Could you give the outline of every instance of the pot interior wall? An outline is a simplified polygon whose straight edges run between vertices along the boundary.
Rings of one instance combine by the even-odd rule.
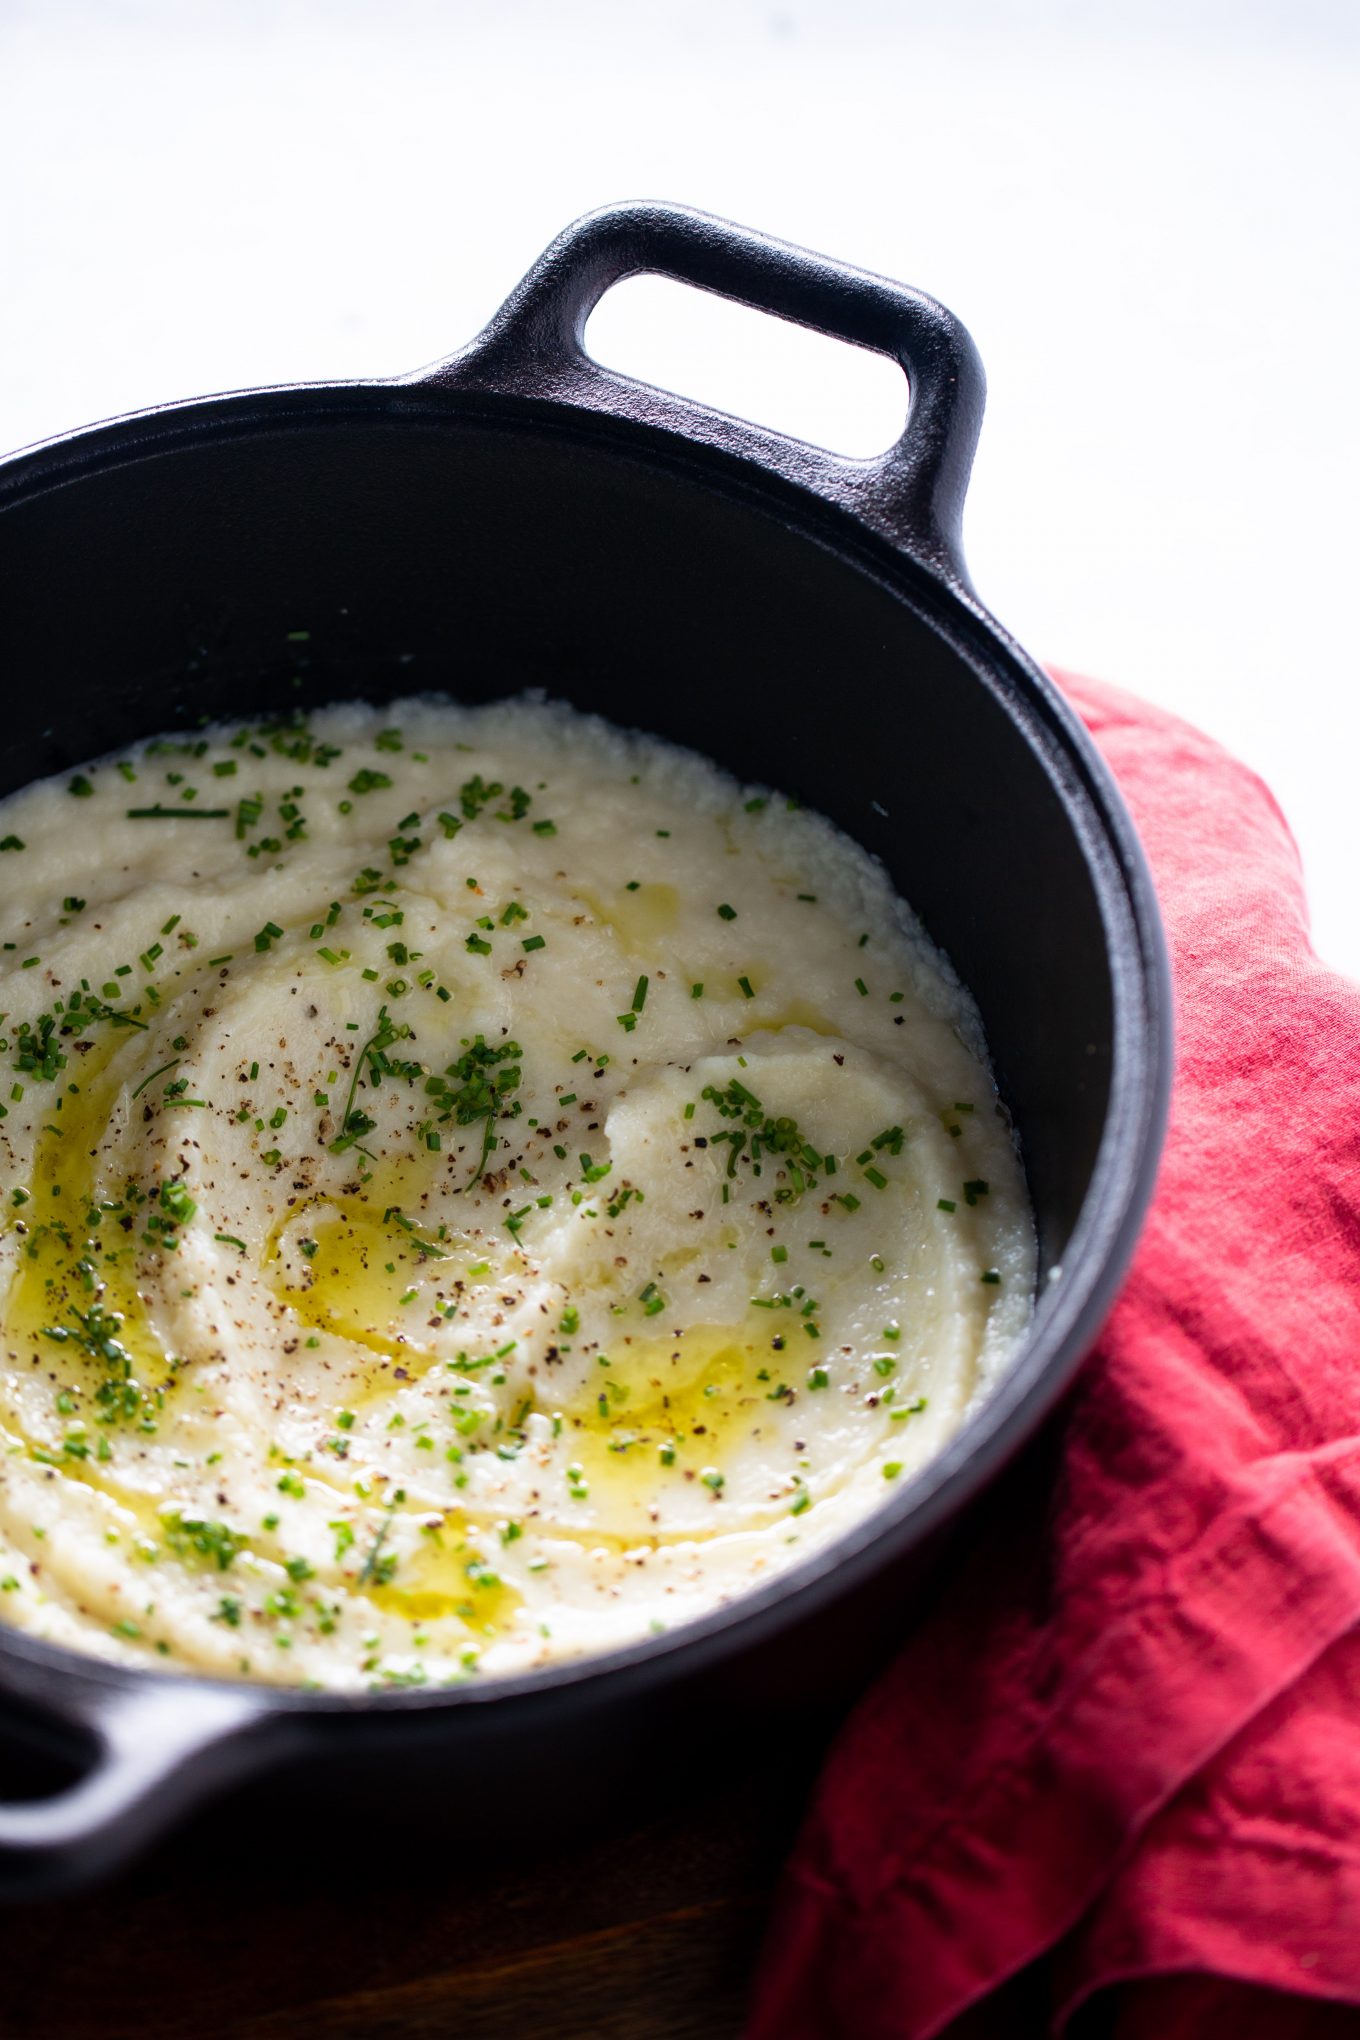
[[[1112,994],[1099,911],[1086,863],[1046,771],[978,674],[906,603],[757,505],[589,440],[494,424],[294,399],[286,425],[267,409],[232,437],[199,436],[11,502],[0,518],[0,668],[9,680],[0,792],[155,731],[211,718],[438,688],[476,702],[532,686],[706,752],[743,778],[771,784],[824,812],[880,857],[979,1001],[1003,1094],[1020,1129],[1047,1262],[1060,1258],[1090,1179],[1108,1102]]]

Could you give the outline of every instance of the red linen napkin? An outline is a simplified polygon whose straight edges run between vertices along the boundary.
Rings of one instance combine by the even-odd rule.
[[[1360,993],[1311,954],[1298,858],[1281,815],[1261,782],[1193,728],[1110,689],[1062,680],[1121,784],[1149,854],[1169,934],[1177,993],[1177,1070],[1167,1151],[1149,1221],[1124,1290],[1049,1442],[1012,1469],[975,1516],[919,1613],[903,1613],[906,1648],[852,1717],[832,1753],[777,1899],[747,2040],[914,2040],[1088,2030],[1077,2008],[1099,1997],[1116,2040],[1279,2040],[1360,2030],[1346,2006],[1360,2005],[1360,1293]]]

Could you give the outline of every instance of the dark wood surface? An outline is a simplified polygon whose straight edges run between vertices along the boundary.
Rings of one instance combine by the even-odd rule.
[[[0,1912],[0,2036],[12,2040],[315,2040],[683,2040],[735,2040],[775,1875],[808,1790],[809,1756],[768,1750],[740,1772],[702,1785],[672,1786],[658,1769],[642,1813],[588,1839],[523,1850],[492,1863],[460,1836],[456,1808],[434,1804],[417,1830],[386,1835],[331,1824],[319,1834],[280,1797],[276,1811],[217,1806],[102,1889]]]

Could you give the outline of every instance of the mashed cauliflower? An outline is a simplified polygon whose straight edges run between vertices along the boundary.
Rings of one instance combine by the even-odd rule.
[[[3,802],[0,1144],[0,1615],[37,1636],[125,1662],[344,1689],[450,1682],[601,1651],[693,1617],[769,1578],[866,1516],[946,1442],[1005,1363],[1030,1314],[1036,1249],[1022,1174],[970,1001],[871,859],[825,822],[675,749],[538,701],[474,709],[414,700],[159,740]]]

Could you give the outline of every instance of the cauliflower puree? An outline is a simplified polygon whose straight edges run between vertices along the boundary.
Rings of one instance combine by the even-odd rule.
[[[824,821],[676,749],[533,700],[477,709],[413,700],[158,740],[3,802],[0,978],[0,1617],[38,1636],[124,1662],[341,1689],[447,1683],[600,1651],[697,1616],[786,1568],[869,1513],[943,1445],[1001,1369],[1032,1308],[1035,1240],[1022,1175],[970,1001],[871,859]]]

